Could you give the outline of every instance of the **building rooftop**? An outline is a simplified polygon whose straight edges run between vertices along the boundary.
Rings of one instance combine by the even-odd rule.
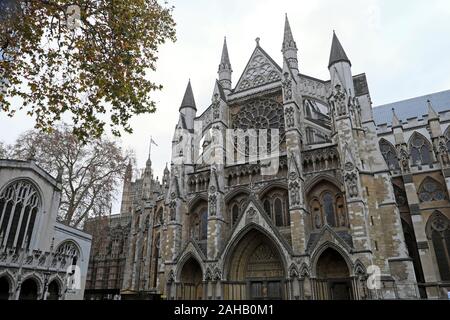
[[[422,119],[427,117],[428,111],[427,100],[430,100],[435,111],[439,113],[441,112],[450,111],[450,90],[444,91],[422,96],[400,101],[379,106],[373,108],[373,112],[374,120],[377,125],[386,124],[391,125],[393,115],[391,110],[395,108],[395,112],[401,122],[405,122],[409,119],[413,118]]]

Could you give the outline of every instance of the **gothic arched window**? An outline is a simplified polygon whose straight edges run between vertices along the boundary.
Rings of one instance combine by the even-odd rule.
[[[398,160],[396,151],[393,145],[386,140],[385,139],[381,139],[379,143],[380,149],[380,150],[387,165],[390,170],[399,170],[400,168]]]
[[[62,255],[66,255],[72,258],[72,266],[78,265],[77,264],[80,254],[79,250],[77,246],[74,242],[70,241],[65,241],[59,245],[56,251],[56,253]]]
[[[283,210],[282,201],[278,198],[276,198],[274,202],[274,206],[275,222],[276,226],[283,226]]]
[[[344,196],[336,186],[326,182],[322,181],[317,183],[315,187],[310,190],[307,195],[311,217],[311,223],[314,229],[320,229],[326,224],[332,227],[347,228],[348,224],[347,209]]]
[[[415,132],[410,139],[410,150],[412,165],[428,165],[432,164],[431,148],[430,144],[426,138],[422,135],[416,132]]]
[[[265,211],[275,224],[276,226],[281,227],[290,225],[288,196],[287,190],[280,188],[276,188],[264,193],[261,200]]]
[[[444,215],[436,210],[429,219],[427,226],[427,233],[428,237],[432,242],[436,258],[440,275],[442,281],[450,281],[450,226],[449,219]]]
[[[429,177],[427,177],[422,183],[420,187],[419,188],[419,198],[420,202],[438,201],[443,200],[447,198],[446,193],[443,186],[440,183],[433,179]]]
[[[28,248],[31,238],[35,221],[41,206],[41,202],[39,194],[35,187],[29,181],[21,180],[11,184],[2,191],[0,195],[0,235],[1,245],[9,247],[24,247]]]
[[[445,135],[447,149],[450,153],[450,127],[448,127],[445,132],[444,137]]]

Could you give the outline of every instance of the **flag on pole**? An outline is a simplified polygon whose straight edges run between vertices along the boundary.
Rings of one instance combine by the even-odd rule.
[[[158,146],[156,142],[154,141],[152,137],[151,138],[151,144],[155,144],[153,145]]]

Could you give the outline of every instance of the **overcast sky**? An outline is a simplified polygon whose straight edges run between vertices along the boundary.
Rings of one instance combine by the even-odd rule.
[[[364,0],[317,0],[313,1],[291,0],[168,0],[175,7],[174,16],[177,26],[177,42],[164,45],[159,54],[158,71],[150,77],[164,86],[163,91],[154,95],[158,108],[157,113],[133,118],[132,123],[134,134],[122,136],[123,146],[135,149],[139,167],[143,167],[147,158],[149,138],[151,134],[159,146],[152,148],[152,158],[155,175],[160,176],[171,155],[170,145],[174,127],[178,118],[178,111],[189,77],[191,80],[199,115],[209,105],[216,77],[224,36],[226,36],[233,70],[233,85],[235,85],[255,46],[255,38],[260,37],[260,45],[282,66],[281,48],[285,13],[287,13],[298,48],[300,72],[326,80],[330,79],[327,68],[333,28],[337,34],[353,65],[353,74],[366,73],[374,106],[440,91],[450,89],[450,5],[448,0],[412,1]],[[33,127],[33,120],[22,113],[16,114],[15,118],[10,119],[0,113],[0,140],[11,144],[20,133]],[[114,210],[119,211],[116,203]]]

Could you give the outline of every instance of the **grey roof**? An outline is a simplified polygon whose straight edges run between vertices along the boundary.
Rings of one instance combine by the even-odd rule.
[[[392,103],[387,104],[373,108],[373,112],[374,120],[377,125],[386,124],[391,125],[393,116],[392,109],[394,109],[398,119],[404,122],[412,118],[422,119],[428,115],[428,107],[427,100],[430,100],[435,111],[438,112],[450,111],[450,90],[440,92],[414,98]]]
[[[330,68],[334,63],[345,61],[349,63],[351,66],[351,63],[344,50],[340,42],[335,33],[334,31],[333,33],[333,37],[331,50],[330,54],[329,65]]]
[[[185,93],[184,97],[181,104],[180,109],[187,107],[193,108],[197,111],[196,106],[190,80],[189,80]]]

